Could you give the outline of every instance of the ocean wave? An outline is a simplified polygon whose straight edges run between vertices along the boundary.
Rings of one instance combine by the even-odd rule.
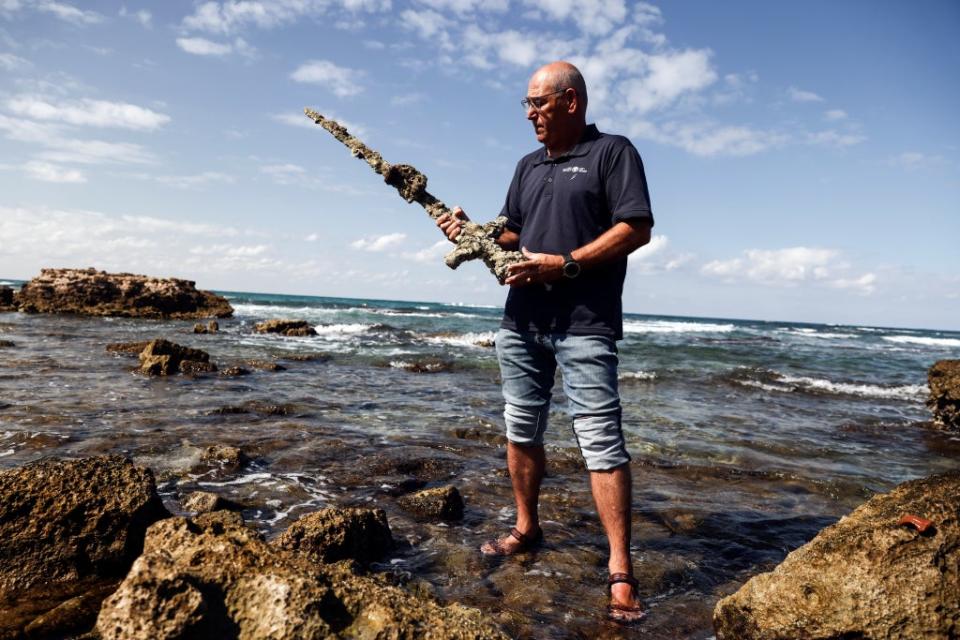
[[[380,315],[399,317],[434,318],[483,318],[479,315],[461,312],[427,312],[426,310],[418,311],[410,311],[391,309],[368,309],[369,312]]]
[[[952,338],[944,338],[917,336],[907,336],[897,335],[895,336],[884,336],[883,339],[890,342],[901,344],[915,344],[923,346],[927,346],[940,347],[944,346],[949,347],[960,347],[960,339]]]
[[[622,380],[651,381],[657,379],[657,375],[655,372],[637,371],[621,371],[617,377]]]
[[[361,323],[344,323],[340,324],[317,325],[314,328],[319,336],[334,336],[355,335],[363,333],[384,325],[380,325]]]
[[[850,339],[860,337],[855,334],[848,333],[826,332],[811,328],[789,328],[785,329],[778,329],[777,332],[782,333],[798,335],[805,337],[809,337],[823,339]]]
[[[288,317],[292,315],[323,314],[327,314],[342,313],[350,309],[327,307],[305,306],[290,306],[266,304],[248,303],[237,303],[232,305],[237,316],[246,316],[261,317],[269,315],[278,315]]]
[[[732,381],[739,385],[761,389],[767,391],[788,393],[795,392],[817,394],[853,396],[866,398],[908,400],[919,400],[926,396],[928,388],[924,385],[887,385],[858,382],[841,382],[805,376],[792,376],[771,370],[739,370],[731,376]]]
[[[736,327],[732,324],[724,324],[693,322],[650,320],[652,321],[629,321],[623,324],[624,333],[725,333],[734,331]]]
[[[435,344],[443,344],[461,347],[470,347],[489,348],[493,346],[496,332],[491,331],[487,332],[470,332],[461,334],[439,335],[429,336],[425,338],[427,342]]]

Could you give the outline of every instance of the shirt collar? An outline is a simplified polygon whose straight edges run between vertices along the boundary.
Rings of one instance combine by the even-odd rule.
[[[553,158],[547,156],[546,147],[541,149],[534,163],[534,166],[546,163],[558,163],[566,160],[570,158],[584,156],[588,154],[593,144],[601,135],[595,124],[589,124],[585,128],[579,142],[569,151],[560,156]]]

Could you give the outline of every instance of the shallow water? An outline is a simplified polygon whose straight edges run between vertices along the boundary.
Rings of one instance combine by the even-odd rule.
[[[594,513],[587,481],[570,428],[559,382],[547,438],[550,462],[541,502],[547,544],[537,554],[496,563],[486,561],[475,551],[483,539],[505,532],[512,523],[512,501],[505,471],[498,373],[491,342],[500,310],[428,304],[228,293],[238,313],[214,335],[193,335],[193,323],[0,314],[0,337],[16,344],[0,351],[0,469],[43,457],[124,453],[154,469],[165,503],[176,512],[179,497],[197,489],[216,491],[244,505],[246,519],[273,536],[302,514],[329,505],[378,505],[386,510],[399,547],[377,567],[434,594],[485,609],[516,637],[549,638],[645,637],[658,638],[710,638],[712,606],[753,574],[774,567],[789,552],[872,495],[905,480],[959,467],[960,439],[925,427],[925,371],[937,359],[960,356],[960,333],[628,315],[620,353],[625,432],[634,461],[634,560],[649,618],[643,626],[627,631],[604,621],[605,539]],[[277,361],[286,371],[254,371],[250,376],[149,379],[131,372],[137,359],[105,352],[106,343],[163,337],[208,351],[221,368],[253,359]],[[416,487],[455,483],[468,506],[462,523],[421,523],[398,508],[395,497]],[[253,335],[253,322],[272,317],[304,318],[317,326],[317,337],[291,338]],[[254,461],[239,471],[201,464],[202,448],[218,443],[240,446]]]

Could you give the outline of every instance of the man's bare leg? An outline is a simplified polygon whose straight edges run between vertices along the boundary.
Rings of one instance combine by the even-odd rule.
[[[629,462],[610,470],[590,472],[591,487],[598,514],[608,537],[610,552],[608,567],[610,574],[619,573],[633,574],[630,552],[632,483]],[[623,582],[611,586],[611,598],[613,603],[631,606],[639,605],[631,586]]]
[[[507,460],[517,511],[515,528],[525,535],[535,536],[539,530],[538,502],[540,489],[545,470],[545,455],[543,445],[523,446],[508,442],[507,449]],[[510,534],[498,540],[498,546],[507,554],[513,553],[522,543]]]

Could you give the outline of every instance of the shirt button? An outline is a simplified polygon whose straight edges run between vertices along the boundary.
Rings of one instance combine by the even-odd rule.
[[[553,181],[552,177],[551,177],[547,179],[547,182],[551,182]]]

